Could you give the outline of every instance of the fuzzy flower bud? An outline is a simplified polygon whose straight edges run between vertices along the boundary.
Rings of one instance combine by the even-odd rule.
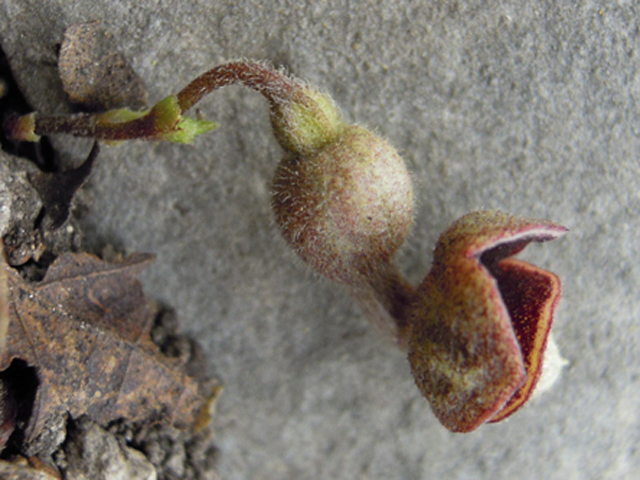
[[[411,224],[413,207],[411,180],[403,161],[394,148],[381,138],[360,126],[345,126],[340,133],[322,147],[305,154],[290,154],[278,165],[273,182],[273,204],[276,220],[285,238],[303,260],[318,272],[338,282],[353,284],[360,282],[360,277],[370,275],[389,263],[393,254],[405,239]]]

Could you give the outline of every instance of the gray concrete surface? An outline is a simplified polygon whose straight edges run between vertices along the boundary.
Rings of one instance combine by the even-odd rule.
[[[198,336],[226,384],[214,422],[224,479],[505,479],[634,479],[640,470],[640,340],[638,290],[640,283],[640,161],[640,51],[638,2],[571,1],[495,2],[399,0],[395,2],[334,0],[309,2],[240,0],[124,1],[1,0],[0,5],[0,40],[33,107],[50,113],[67,109],[55,68],[55,48],[67,24],[100,19],[150,89],[150,101],[157,101],[209,67],[240,57],[269,60],[331,92],[350,119],[373,128],[401,150],[414,177],[419,204],[412,234],[397,260],[414,283],[426,274],[436,237],[454,219],[475,208],[497,208],[517,214],[549,218],[572,229],[563,240],[530,248],[523,256],[559,274],[565,289],[553,329],[561,352],[570,363],[552,390],[504,423],[485,426],[470,435],[451,434],[440,426],[413,384],[405,357],[379,338],[343,291],[309,273],[285,246],[271,222],[268,183],[281,154],[269,130],[264,101],[257,94],[233,87],[211,96],[200,105],[203,112],[222,127],[189,146],[137,143],[105,148],[83,199],[92,207],[84,222],[91,249],[110,243],[130,251],[157,252],[159,261],[142,277],[149,294],[176,307],[186,330]],[[55,144],[71,157],[80,159],[88,145],[60,137]]]

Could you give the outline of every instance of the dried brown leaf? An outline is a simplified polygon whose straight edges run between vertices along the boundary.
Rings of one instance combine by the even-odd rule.
[[[15,270],[7,268],[10,298],[10,322],[5,353],[0,359],[0,369],[7,369],[12,359],[19,358],[37,369],[39,384],[31,417],[25,432],[26,442],[37,438],[48,421],[54,416],[70,414],[74,419],[84,414],[102,426],[120,417],[132,422],[162,421],[180,428],[188,428],[193,425],[204,402],[198,393],[198,386],[195,380],[185,374],[177,361],[164,356],[150,339],[149,332],[156,313],[145,297],[140,284],[134,276],[152,260],[153,256],[145,254],[134,254],[117,263],[108,263],[92,255],[67,253],[61,256],[54,262],[41,282],[31,283],[24,281]]]

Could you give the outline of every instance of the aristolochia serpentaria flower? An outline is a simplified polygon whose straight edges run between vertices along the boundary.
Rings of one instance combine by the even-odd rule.
[[[519,252],[531,242],[541,242],[561,237],[567,230],[550,222],[518,218],[496,211],[480,211],[463,216],[441,236],[435,250],[432,269],[417,291],[417,299],[410,322],[409,359],[416,384],[430,403],[435,414],[444,426],[455,432],[469,432],[486,422],[497,422],[512,414],[528,400],[541,373],[542,361],[555,307],[560,295],[560,281],[555,275],[525,262],[510,257]]]

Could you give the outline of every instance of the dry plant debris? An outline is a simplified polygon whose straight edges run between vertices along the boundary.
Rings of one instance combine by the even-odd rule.
[[[8,279],[11,302],[9,327],[6,350],[0,361],[0,369],[7,369],[13,359],[19,358],[38,370],[39,384],[29,423],[25,431],[25,441],[30,442],[41,436],[44,426],[52,416],[69,414],[74,418],[84,415],[103,425],[119,418],[126,418],[132,421],[163,421],[181,428],[193,426],[203,402],[196,381],[181,371],[182,365],[163,355],[148,335],[156,314],[133,275],[152,259],[151,255],[135,254],[116,264],[107,263],[92,255],[68,253],[59,257],[49,269],[41,283],[25,282],[15,270],[9,270]]]
[[[0,460],[0,479],[23,480],[61,480],[60,473],[55,470],[50,466],[40,461],[35,457],[28,459],[21,456],[11,460]]]

